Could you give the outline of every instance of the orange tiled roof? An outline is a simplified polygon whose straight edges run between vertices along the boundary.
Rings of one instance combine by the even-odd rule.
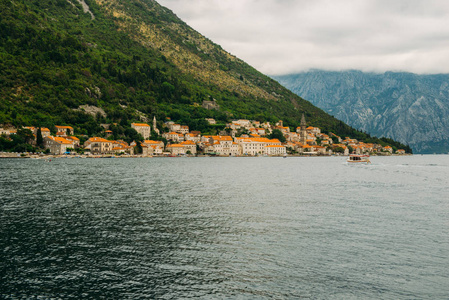
[[[135,126],[150,127],[148,124],[142,123],[132,123],[131,125]]]
[[[228,136],[203,136],[206,138],[212,138],[213,140],[224,141],[232,141],[232,137]]]
[[[247,142],[251,142],[268,143],[279,143],[281,142],[277,139],[271,139],[271,140],[267,138],[260,137],[256,138],[244,138],[240,137],[235,139],[240,141]]]
[[[90,137],[88,141],[93,142],[106,142],[110,143],[114,141],[110,141],[100,137],[92,137],[91,139]]]
[[[146,140],[145,140],[144,143],[147,144],[159,144],[163,141]]]
[[[64,138],[60,137],[47,136],[49,137],[46,137],[60,144],[73,144],[72,142]]]

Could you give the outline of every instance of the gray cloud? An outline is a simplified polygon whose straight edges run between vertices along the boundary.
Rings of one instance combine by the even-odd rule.
[[[417,73],[449,73],[449,1],[441,0],[338,0],[184,0],[158,0],[160,4],[166,6],[192,27],[231,53],[244,60],[265,74],[276,75],[303,71],[314,68],[329,70],[355,69],[378,72],[389,71],[407,71]]]

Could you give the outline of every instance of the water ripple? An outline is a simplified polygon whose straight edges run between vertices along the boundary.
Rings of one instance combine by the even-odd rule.
[[[0,160],[0,272],[1,276],[0,299],[176,299],[195,298],[218,299],[280,299],[301,298],[376,299],[445,298],[449,294],[447,270],[449,263],[446,253],[449,246],[449,158],[445,156],[372,157],[373,165],[348,167],[343,158],[262,158],[122,159],[110,160],[56,159],[49,163],[37,160]]]

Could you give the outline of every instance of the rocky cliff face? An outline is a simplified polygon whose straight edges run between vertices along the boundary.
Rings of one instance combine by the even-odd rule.
[[[389,137],[411,146],[415,153],[449,153],[449,75],[445,74],[435,75],[419,75],[408,73],[398,73],[388,72],[383,74],[365,73],[358,71],[332,72],[322,71],[311,71],[298,74],[274,77],[282,84],[300,96],[310,101],[330,114],[350,125],[373,135]]]

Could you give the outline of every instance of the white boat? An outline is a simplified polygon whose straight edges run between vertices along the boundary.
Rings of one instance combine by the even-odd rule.
[[[362,163],[367,164],[371,163],[369,157],[369,155],[362,155],[350,154],[347,160],[348,163]]]

